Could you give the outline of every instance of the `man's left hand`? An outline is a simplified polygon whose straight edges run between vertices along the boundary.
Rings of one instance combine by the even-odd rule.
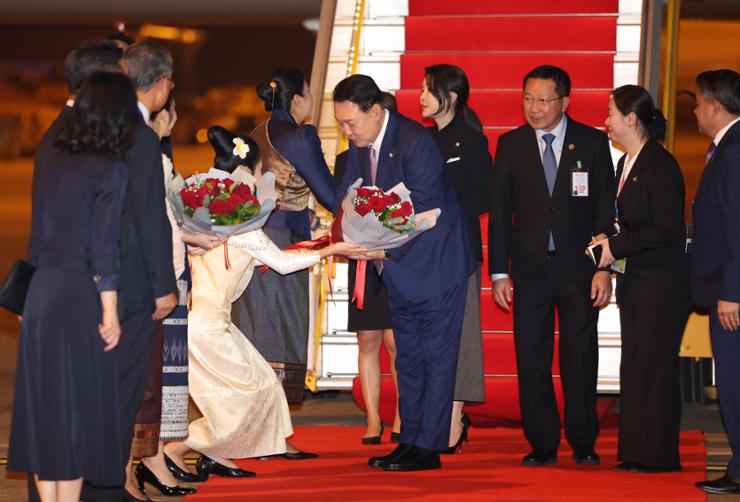
[[[728,331],[735,331],[740,325],[740,303],[731,302],[729,301],[719,300],[717,307],[719,322],[724,329]]]
[[[591,299],[594,300],[593,306],[599,308],[605,307],[609,302],[611,298],[612,290],[611,273],[604,271],[597,271],[592,278],[591,295]]]

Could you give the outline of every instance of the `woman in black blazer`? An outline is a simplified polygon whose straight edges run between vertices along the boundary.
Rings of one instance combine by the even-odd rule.
[[[492,160],[489,152],[487,138],[482,132],[482,125],[476,114],[467,104],[470,89],[467,77],[461,68],[445,63],[426,67],[420,100],[423,118],[434,120],[435,124],[429,128],[446,162],[446,173],[453,185],[459,202],[469,223],[471,239],[479,266],[478,270],[470,277],[457,366],[455,392],[450,431],[449,449],[442,453],[455,453],[467,438],[467,430],[471,423],[463,412],[464,402],[481,402],[485,400],[480,312],[481,264],[483,260],[479,217],[489,211],[492,180]]]
[[[645,88],[627,84],[612,91],[606,123],[611,140],[623,146],[627,153],[618,163],[615,197],[615,234],[607,239],[601,236],[594,243],[602,245],[601,267],[611,265],[617,272],[617,293],[622,331],[622,347],[620,373],[620,426],[617,470],[635,472],[666,472],[680,469],[679,438],[681,407],[678,354],[680,343],[690,307],[688,284],[688,264],[685,252],[684,201],[685,192],[683,176],[675,158],[657,142],[665,134],[665,120]]]

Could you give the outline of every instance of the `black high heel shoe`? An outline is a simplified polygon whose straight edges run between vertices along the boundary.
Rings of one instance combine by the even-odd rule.
[[[152,485],[164,495],[171,496],[182,496],[197,493],[195,488],[181,487],[177,485],[173,486],[169,486],[162,483],[152,471],[145,465],[141,461],[138,465],[135,471],[135,475],[140,490],[145,493],[145,483]]]
[[[439,453],[444,454],[454,454],[458,452],[462,452],[462,443],[467,442],[468,438],[468,431],[471,425],[469,417],[463,412],[461,420],[462,424],[462,429],[461,434],[457,442],[452,446],[440,451]]]
[[[179,467],[168,455],[164,454],[165,462],[169,470],[178,481],[186,482],[190,483],[203,482],[207,480],[207,476],[203,477],[197,474],[192,473],[184,470]]]
[[[384,431],[384,427],[382,423],[381,424],[379,435],[367,437],[363,437],[361,440],[361,444],[366,445],[377,445],[381,444],[381,439]]]
[[[196,464],[197,473],[201,476],[208,476],[209,474],[213,474],[224,477],[240,478],[245,477],[255,477],[257,474],[251,471],[247,471],[237,467],[235,468],[225,466],[206,456],[202,455],[198,460]]]

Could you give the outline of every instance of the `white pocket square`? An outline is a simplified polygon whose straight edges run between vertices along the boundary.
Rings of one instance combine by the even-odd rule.
[[[456,162],[462,159],[460,158],[462,157],[453,157],[448,159],[447,159],[446,163],[448,164],[451,163]]]

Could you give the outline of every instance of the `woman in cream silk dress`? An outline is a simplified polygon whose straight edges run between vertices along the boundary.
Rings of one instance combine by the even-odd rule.
[[[203,478],[210,473],[232,477],[254,476],[251,472],[240,469],[230,460],[286,453],[286,440],[293,432],[287,402],[282,385],[271,366],[231,321],[231,305],[244,291],[252,277],[256,266],[266,265],[280,274],[286,274],[315,265],[325,256],[355,252],[357,245],[338,243],[317,251],[283,252],[259,229],[230,237],[225,244],[207,251],[200,250],[190,255],[192,280],[191,307],[188,318],[189,379],[190,395],[203,416],[190,423],[189,436],[185,443],[169,443],[166,448],[173,462],[184,470],[183,454],[190,448],[202,454],[196,466]],[[216,126],[209,129],[209,138],[216,151],[215,167],[230,172],[239,165],[255,166],[255,174],[259,175],[259,149],[250,137],[239,136],[250,148],[246,159],[232,158],[231,147],[234,135]],[[229,163],[237,164],[229,169]]]

